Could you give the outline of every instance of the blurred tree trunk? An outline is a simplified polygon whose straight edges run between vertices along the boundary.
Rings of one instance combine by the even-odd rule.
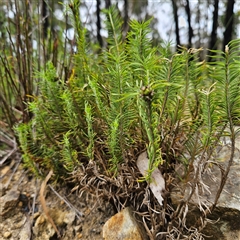
[[[146,17],[148,16],[147,12],[148,2],[150,1],[146,0],[140,0],[142,1],[136,0],[132,0],[130,1],[131,5],[130,7],[129,5],[129,7],[131,14],[137,15],[136,16],[138,21],[143,21],[149,18]]]
[[[188,23],[188,30],[189,28],[188,33],[188,48],[191,48],[192,46],[193,30],[191,24],[191,14],[190,9],[189,0],[186,0],[186,4],[185,9],[187,15]]]
[[[105,8],[108,9],[110,8],[112,4],[111,5],[111,0],[105,0]],[[106,44],[107,49],[109,47],[107,41]],[[109,21],[109,17],[107,16],[108,21]]]
[[[214,8],[213,15],[212,28],[211,37],[209,45],[209,49],[214,50],[218,49],[217,48],[217,36],[218,20],[218,14],[219,4],[219,0],[214,0]],[[210,51],[209,51],[208,55],[212,56],[213,54],[214,56],[214,53]],[[208,61],[212,61],[211,57],[209,57]]]
[[[224,34],[223,47],[223,51],[225,51],[225,47],[232,39],[233,28],[234,22],[234,6],[235,0],[228,0],[227,2],[227,6],[225,20],[225,29]]]
[[[48,35],[49,21],[48,9],[47,5],[46,0],[43,0],[42,3],[42,19],[43,19],[42,23],[43,33],[44,39],[47,39]]]
[[[129,27],[128,20],[129,22],[129,18],[128,11],[129,7],[128,0],[124,0],[124,19],[123,28],[124,38],[126,37]]]
[[[102,49],[103,46],[103,40],[101,34],[101,25],[100,10],[100,5],[101,1],[99,0],[97,0],[97,24],[96,22],[97,28],[97,37],[99,44]]]
[[[6,19],[6,9],[5,11],[4,6],[5,8],[4,3],[0,2],[0,13],[1,11],[0,20],[0,32],[1,40],[6,43],[8,42],[4,39],[6,39],[6,27],[4,26]]]
[[[196,21],[195,23],[197,27],[198,25],[197,31],[197,35],[196,48],[200,48],[201,46],[201,28],[200,21],[201,17],[200,2],[202,0],[198,0],[198,2],[196,14]]]
[[[177,1],[178,0],[172,0],[173,13],[174,15],[175,26],[176,42],[176,46],[177,44],[176,48],[178,51],[178,46],[180,46],[180,41],[179,28],[178,13]]]
[[[105,5],[106,9],[109,9],[111,5],[111,0],[105,0]]]

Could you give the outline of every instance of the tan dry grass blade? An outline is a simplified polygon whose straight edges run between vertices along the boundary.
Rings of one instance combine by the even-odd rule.
[[[58,236],[59,239],[61,236],[61,235],[56,226],[53,220],[49,214],[49,212],[47,206],[46,207],[46,202],[44,194],[45,189],[48,181],[51,177],[53,173],[53,170],[50,170],[50,171],[44,180],[41,185],[40,192],[40,201],[44,212],[47,218],[47,219],[52,225]]]
[[[152,192],[158,201],[161,206],[163,205],[164,195],[165,191],[165,181],[159,169],[155,169],[152,173],[151,178],[149,185]],[[144,177],[147,173],[149,165],[149,160],[147,156],[147,152],[146,151],[142,153],[141,153],[138,158],[137,161],[137,165],[139,170]]]

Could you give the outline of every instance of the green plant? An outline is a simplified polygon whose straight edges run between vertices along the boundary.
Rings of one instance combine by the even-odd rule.
[[[24,156],[25,165],[40,176],[45,176],[45,170],[52,168],[58,178],[65,179],[70,175],[75,183],[102,193],[106,197],[112,198],[118,207],[129,203],[139,212],[143,212],[143,197],[147,191],[147,182],[151,181],[151,174],[155,168],[160,167],[166,179],[167,188],[171,190],[171,177],[176,179],[175,164],[180,163],[185,166],[185,173],[182,180],[188,181],[188,176],[194,172],[192,188],[190,194],[181,204],[175,214],[171,214],[172,205],[167,209],[162,209],[150,195],[146,195],[150,202],[145,217],[145,228],[153,228],[147,232],[155,238],[159,232],[181,237],[185,231],[194,232],[194,227],[188,230],[184,224],[176,231],[175,227],[186,218],[187,208],[197,185],[201,185],[201,166],[206,165],[214,153],[214,149],[219,145],[220,137],[224,135],[226,127],[230,127],[230,134],[232,142],[232,154],[227,168],[224,173],[221,185],[211,210],[215,207],[223,187],[233,159],[235,140],[234,121],[239,118],[238,107],[240,106],[239,91],[239,40],[231,42],[224,53],[218,52],[217,61],[211,64],[198,61],[199,50],[183,48],[180,53],[170,54],[163,46],[153,47],[148,37],[150,21],[140,23],[133,20],[130,24],[130,30],[125,41],[121,35],[122,23],[117,11],[112,8],[107,12],[108,46],[96,57],[86,43],[85,35],[86,31],[81,24],[78,10],[79,2],[75,1],[68,6],[72,12],[77,34],[78,51],[75,57],[73,75],[65,81],[59,77],[52,63],[48,63],[45,69],[38,73],[40,94],[32,97],[28,105],[29,111],[33,113],[33,118],[27,123],[20,124],[16,129]],[[142,179],[135,164],[139,152],[146,150],[150,159],[148,172]],[[166,216],[173,222],[172,229],[165,221]],[[193,170],[195,161],[199,162],[199,167]],[[209,213],[200,203],[200,209]],[[163,221],[162,225],[156,224]]]

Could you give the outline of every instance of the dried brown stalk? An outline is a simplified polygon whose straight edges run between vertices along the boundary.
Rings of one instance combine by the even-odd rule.
[[[58,238],[62,237],[61,236],[61,235],[56,226],[54,222],[49,213],[48,209],[46,205],[46,201],[45,199],[44,192],[46,188],[47,183],[51,177],[53,173],[53,172],[51,169],[50,171],[46,177],[43,181],[41,185],[40,192],[40,201],[44,212],[47,218],[47,219],[52,225],[57,234]]]

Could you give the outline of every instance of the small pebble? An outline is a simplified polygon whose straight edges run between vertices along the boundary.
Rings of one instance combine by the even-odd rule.
[[[80,233],[77,234],[77,239],[81,239],[82,238],[82,234]]]
[[[10,170],[10,166],[5,166],[0,172],[2,177],[4,175]]]
[[[5,232],[3,235],[3,237],[8,239],[9,238],[11,237],[11,232]]]

